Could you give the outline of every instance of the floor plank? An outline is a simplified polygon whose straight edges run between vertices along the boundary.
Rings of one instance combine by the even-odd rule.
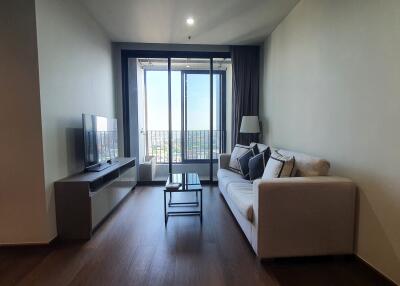
[[[279,259],[267,262],[259,262],[216,187],[204,187],[204,217],[202,225],[198,217],[173,217],[169,219],[168,226],[164,228],[162,188],[151,186],[142,186],[137,188],[97,231],[91,241],[67,243],[58,242],[51,246],[19,247],[0,248],[0,285],[55,285],[59,286],[80,285],[257,285],[283,286],[344,285],[356,286],[389,285],[385,280],[356,259],[347,257],[336,257]]]

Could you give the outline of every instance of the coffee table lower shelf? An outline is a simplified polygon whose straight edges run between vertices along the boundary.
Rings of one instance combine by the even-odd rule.
[[[164,189],[164,210],[165,226],[167,226],[169,216],[200,216],[200,221],[202,224],[203,208],[202,193],[202,189],[188,191],[188,190],[183,191],[175,190],[170,190]],[[176,193],[175,192],[187,193],[188,192],[195,192],[196,194],[196,201],[190,202],[172,202],[172,193]],[[168,207],[200,207],[200,210],[175,211],[170,211],[166,208],[168,204]],[[167,204],[167,201],[167,193],[169,193],[169,200]],[[199,198],[198,193],[200,193],[200,201]]]

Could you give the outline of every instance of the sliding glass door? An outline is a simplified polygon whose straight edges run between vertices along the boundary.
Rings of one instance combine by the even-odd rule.
[[[218,154],[229,152],[231,148],[230,143],[231,129],[227,122],[231,122],[232,110],[232,88],[231,63],[230,59],[220,58],[213,58],[212,65],[212,72],[213,76],[212,81],[213,86],[212,109],[213,110],[212,115],[212,156],[213,162],[211,165],[212,171],[209,175],[213,181],[217,181],[218,159]]]
[[[169,171],[169,156],[170,152],[169,137],[169,97],[168,88],[169,84],[168,71],[168,58],[138,58],[136,66],[137,87],[136,89],[138,100],[138,110],[137,114],[138,120],[138,135],[139,154],[135,156],[138,158],[139,180],[144,181],[153,181],[162,180]]]
[[[164,181],[168,173],[197,172],[202,180],[211,181],[216,178],[217,162],[218,154],[226,151],[228,131],[226,130],[227,108],[230,96],[229,91],[229,71],[230,60],[225,58],[199,57],[145,57],[137,59],[137,85],[138,111],[139,155],[139,168],[144,170],[151,169],[151,161],[155,164],[152,177],[145,176],[144,181],[153,180]]]
[[[202,70],[197,67],[196,69],[186,70],[182,72],[182,80],[184,88],[182,94],[183,109],[182,116],[182,126],[184,137],[183,162],[188,163],[195,164],[197,173],[198,171],[205,178],[209,178],[210,170],[217,161],[217,154],[224,152],[225,132],[225,122],[222,117],[225,113],[225,106],[221,103],[225,101],[225,94],[221,88],[224,83],[225,75],[224,71],[213,72],[213,81],[212,79],[213,89],[211,93],[211,87],[210,77],[211,71],[207,70]]]
[[[182,75],[185,88],[182,95],[184,109],[183,112],[183,121],[182,123],[184,135],[184,156],[183,158],[185,162],[196,162],[198,163],[208,161],[209,157],[209,126],[210,118],[209,71],[200,71],[184,71]]]
[[[192,58],[171,58],[171,109],[172,133],[174,136],[174,144],[178,146],[175,151],[179,151],[179,161],[172,161],[172,172],[195,172],[204,180],[209,180],[209,152],[210,140],[209,133],[210,111],[210,59]]]

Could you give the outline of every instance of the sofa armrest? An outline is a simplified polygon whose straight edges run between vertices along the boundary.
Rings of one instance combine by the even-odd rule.
[[[354,241],[356,185],[350,180],[345,178],[326,176],[322,177],[303,177],[281,178],[266,180],[256,180],[252,186],[255,192],[254,205],[254,223],[257,230],[258,254],[263,257],[274,257],[320,255],[343,254],[353,253]]]
[[[229,169],[229,165],[231,154],[225,153],[221,153],[223,154],[219,154],[218,159],[218,168],[221,169]]]

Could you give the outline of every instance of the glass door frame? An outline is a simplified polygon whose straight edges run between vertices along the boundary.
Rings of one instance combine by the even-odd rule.
[[[129,93],[129,60],[137,58],[166,58],[168,61],[168,122],[169,130],[168,134],[169,142],[168,141],[169,148],[168,152],[169,160],[169,173],[172,173],[172,123],[171,110],[172,106],[171,97],[171,58],[206,58],[210,60],[210,113],[210,122],[209,165],[209,169],[210,173],[209,182],[213,183],[213,131],[213,102],[213,74],[214,76],[213,61],[214,58],[231,58],[231,52],[205,52],[183,51],[170,51],[138,50],[131,50],[121,49],[121,69],[122,91],[122,108],[123,128],[124,156],[130,157],[134,155],[134,150],[131,150],[131,110],[130,105],[134,103]]]
[[[187,74],[210,74],[210,71],[202,70],[190,69],[192,70],[185,70],[181,71],[182,80],[181,85],[181,101],[182,99],[181,117],[182,147],[182,163],[207,163],[210,159],[185,159],[185,154],[188,154],[185,150],[187,141],[183,135],[187,135]],[[219,115],[220,127],[222,134],[222,138],[221,140],[223,144],[220,143],[220,150],[223,154],[226,150],[226,147],[224,143],[226,142],[226,87],[225,89],[226,81],[226,71],[219,70],[217,71],[213,71],[213,75],[219,75],[221,88],[220,87],[219,103],[220,109],[217,115]],[[213,158],[209,157],[212,159],[212,163],[216,163],[218,158]],[[210,112],[214,112],[211,109]],[[213,128],[210,133],[211,135]],[[213,98],[214,100],[214,93]]]

